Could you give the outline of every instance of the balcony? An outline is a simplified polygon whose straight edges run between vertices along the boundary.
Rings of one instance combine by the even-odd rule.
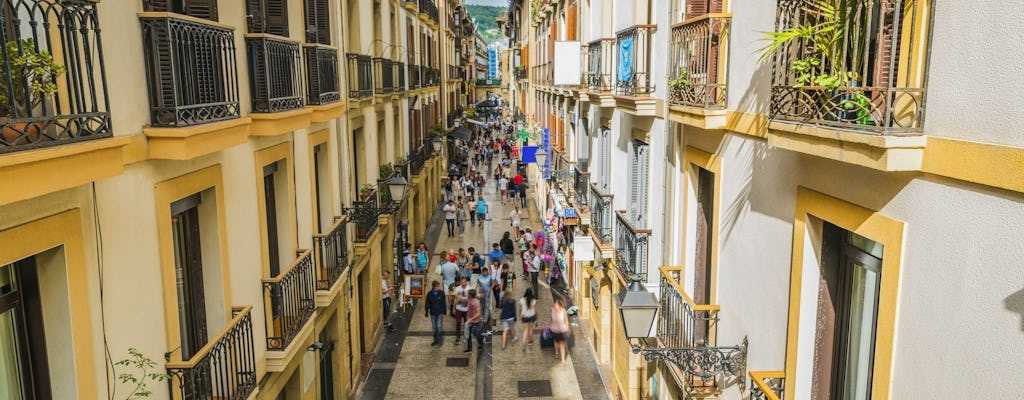
[[[597,239],[604,245],[611,245],[613,237],[613,216],[612,205],[613,195],[604,193],[594,184],[590,183],[591,224],[592,230]]]
[[[648,271],[648,240],[651,233],[650,229],[636,227],[631,221],[631,217],[624,211],[616,211],[616,244],[617,266],[625,278],[634,277],[646,283]]]
[[[425,141],[418,149],[409,155],[410,171],[412,175],[420,175],[425,164],[432,156],[433,150],[431,143],[429,141]]]
[[[324,233],[313,235],[314,251],[316,255],[316,290],[325,291],[330,289],[348,266],[347,231],[347,221],[341,218],[337,218],[334,224]]]
[[[304,49],[307,75],[307,103],[313,105],[324,105],[340,101],[340,95],[338,75],[338,54],[336,49],[320,45],[305,45]]]
[[[274,113],[297,109],[304,106],[304,98],[301,92],[302,85],[300,67],[301,63],[299,43],[265,34],[246,34],[246,42],[250,80],[250,92],[253,113]]]
[[[673,111],[678,111],[680,115],[676,122],[684,123],[706,129],[717,129],[723,127],[725,122],[727,99],[727,87],[726,82],[727,68],[725,62],[728,51],[728,40],[731,18],[723,15],[705,14],[673,26],[671,40],[672,61],[668,85],[668,99]]]
[[[459,66],[453,65],[447,65],[448,72],[447,70],[449,80],[459,80],[463,79],[462,74],[463,70]]]
[[[419,11],[421,18],[432,23],[435,28],[439,21],[439,12],[437,6],[433,0],[418,0]]]
[[[170,398],[179,399],[247,399],[257,386],[256,365],[254,353],[251,306],[232,309],[232,319],[218,336],[211,340],[187,361],[170,359],[165,365],[169,379]],[[172,355],[181,353],[176,350],[168,353]]]
[[[661,267],[660,272],[660,307],[656,337],[662,347],[673,348],[690,348],[703,349],[708,357],[721,357],[725,359],[732,355],[737,348],[731,347],[715,348],[717,338],[720,306],[716,305],[698,304],[687,294],[682,285],[683,271],[682,267]],[[716,374],[698,373],[684,373],[684,387],[690,394],[715,395],[718,391],[721,377]]]
[[[300,253],[294,262],[275,277],[266,278],[262,281],[265,304],[269,305],[266,309],[267,332],[266,343],[267,351],[285,351],[304,327],[316,308],[315,299],[316,275],[311,251],[307,250]]]
[[[395,84],[394,73],[394,62],[385,58],[373,58],[374,70],[375,75],[374,78],[375,87],[374,92],[379,95],[393,93]]]
[[[587,44],[587,48],[586,85],[591,92],[610,92],[612,88],[612,84],[613,54],[612,50],[616,39],[606,38],[593,41]]]
[[[418,4],[418,0],[402,0],[402,7],[414,13],[417,12]]]
[[[656,25],[637,25],[618,32],[616,36],[616,54],[617,66],[614,93],[620,96],[648,96],[654,91],[654,85],[651,76],[651,38],[656,29]]]
[[[353,99],[364,99],[373,95],[373,71],[372,60],[370,56],[352,53],[347,53],[348,69],[348,73],[349,97]]]
[[[406,85],[406,65],[401,62],[395,62],[395,66],[394,70],[396,82],[396,91],[402,92],[407,90]]]
[[[484,78],[476,79],[475,82],[476,86],[481,87],[501,87],[501,80],[497,78],[496,79]]]
[[[412,89],[417,89],[423,86],[421,81],[420,70],[421,66],[410,64],[409,67],[409,71],[410,83],[409,87]]]
[[[95,4],[90,2],[69,3],[38,0],[6,1],[2,14],[6,21],[13,17],[14,24],[6,26],[1,33],[5,45],[0,86],[2,104],[0,110],[0,154],[72,143],[112,136],[104,62]]]
[[[151,125],[157,127],[183,127],[239,118],[238,89],[234,34],[231,27],[165,13],[144,13],[140,18],[143,37],[144,54],[149,97]]]
[[[589,205],[589,181],[590,173],[580,169],[580,166],[586,162],[582,161],[573,169],[574,173],[574,188],[576,201],[579,207],[585,207]]]
[[[371,185],[367,185],[360,189],[358,200],[352,202],[352,207],[347,209],[349,220],[355,223],[355,236],[354,241],[364,243],[368,241],[377,227],[379,218],[383,211],[379,204],[379,200],[377,192],[378,188]]]
[[[750,400],[785,400],[784,394],[785,378],[783,371],[751,371],[749,374],[752,382],[750,396]]]

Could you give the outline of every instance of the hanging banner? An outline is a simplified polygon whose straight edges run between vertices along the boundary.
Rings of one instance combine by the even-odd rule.
[[[545,151],[546,156],[544,161],[543,170],[543,175],[544,179],[551,179],[552,172],[551,169],[552,159],[554,158],[554,154],[552,152],[552,147],[550,137],[550,132],[548,128],[543,128],[542,133],[542,144]]]
[[[498,75],[498,59],[497,48],[491,47],[488,50],[488,73],[487,75],[488,79],[496,79]]]
[[[521,161],[527,164],[536,162],[536,152],[538,148],[537,146],[523,146],[521,153]]]
[[[634,36],[626,36],[618,40],[619,46],[618,81],[621,82],[630,82],[633,78],[633,42]]]
[[[579,262],[594,261],[594,243],[592,238],[588,235],[577,235],[573,241],[573,253],[574,261]]]

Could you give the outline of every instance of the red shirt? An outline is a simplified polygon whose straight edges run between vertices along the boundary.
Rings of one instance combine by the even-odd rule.
[[[479,299],[473,298],[468,301],[467,323],[473,323],[480,322],[481,312],[481,304]]]
[[[522,184],[524,179],[521,175],[517,174],[513,179],[513,180],[516,185],[520,185]]]

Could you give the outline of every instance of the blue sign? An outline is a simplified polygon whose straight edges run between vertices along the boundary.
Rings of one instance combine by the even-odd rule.
[[[545,164],[543,167],[543,175],[545,179],[551,179],[552,172],[551,167],[553,157],[551,140],[550,136],[550,132],[548,128],[543,128],[542,133],[542,143],[544,150],[547,155],[545,159]]]
[[[536,152],[539,148],[536,146],[523,146],[521,150],[521,161],[528,164],[536,162]]]
[[[496,79],[498,75],[498,70],[499,68],[498,63],[498,59],[497,48],[491,47],[488,50],[488,73],[487,75],[488,79]]]

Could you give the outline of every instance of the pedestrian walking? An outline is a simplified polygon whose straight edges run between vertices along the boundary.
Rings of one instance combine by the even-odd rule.
[[[456,219],[457,216],[456,211],[457,209],[455,204],[453,201],[449,200],[443,208],[448,235],[448,237],[453,237],[455,233]]]
[[[495,283],[489,268],[484,266],[482,272],[477,278],[476,287],[480,298],[481,308],[483,314],[482,321],[489,328],[492,316],[490,299],[493,289],[492,285]]]
[[[533,331],[536,318],[536,298],[534,294],[535,293],[531,288],[527,288],[525,294],[519,301],[519,307],[521,315],[521,319],[523,326],[523,331],[524,345],[523,349],[525,352],[525,344],[533,344]]]
[[[459,234],[465,233],[465,227],[467,218],[467,212],[466,207],[462,201],[462,198],[460,197],[456,205],[456,221],[459,232]]]
[[[500,247],[503,255],[503,262],[508,262],[512,260],[513,255],[515,252],[515,245],[511,237],[511,233],[507,231],[503,233],[502,239],[498,242]]]
[[[416,254],[417,269],[417,273],[421,274],[426,272],[429,262],[429,255],[426,244],[421,242],[418,247]]]
[[[505,350],[510,336],[512,336],[512,341],[515,342],[517,336],[515,330],[515,326],[517,318],[517,309],[516,300],[511,297],[513,296],[506,296],[501,303],[501,307],[500,316],[502,328],[502,350]]]
[[[447,311],[446,295],[444,291],[442,290],[438,281],[434,280],[431,285],[431,290],[426,296],[425,309],[425,313],[431,320],[434,339],[430,346],[439,346],[443,344],[443,318]]]
[[[468,294],[468,305],[466,323],[468,327],[468,333],[466,339],[466,346],[464,352],[471,352],[473,348],[473,340],[475,337],[479,350],[483,343],[481,321],[481,302],[477,297],[477,293],[475,289],[469,289]]]
[[[454,291],[455,295],[455,311],[454,315],[456,327],[456,337],[455,344],[459,344],[463,336],[463,332],[468,310],[469,295],[468,278],[461,277]]]
[[[533,257],[528,267],[528,271],[530,276],[531,287],[536,294],[539,291],[538,280],[539,273],[541,269],[543,261],[542,260],[542,256],[537,252],[535,247],[531,252],[532,257]]]
[[[442,290],[448,293],[451,293],[455,285],[459,269],[456,263],[456,255],[450,254],[441,266],[442,284]],[[448,300],[450,307],[452,307],[454,303],[451,295],[449,295]]]
[[[391,302],[392,304],[391,296],[391,292],[392,292],[390,283],[384,278],[382,278],[382,309],[384,324],[385,329],[390,332],[394,329],[390,320]]]
[[[487,204],[482,195],[477,199],[475,206],[476,216],[479,226],[483,227],[483,222],[486,220],[489,208]]]
[[[567,313],[564,304],[563,298],[556,298],[551,308],[551,321],[548,328],[552,335],[555,343],[556,357],[560,357],[561,362],[565,363],[566,352],[567,348],[566,343],[570,330]]]

